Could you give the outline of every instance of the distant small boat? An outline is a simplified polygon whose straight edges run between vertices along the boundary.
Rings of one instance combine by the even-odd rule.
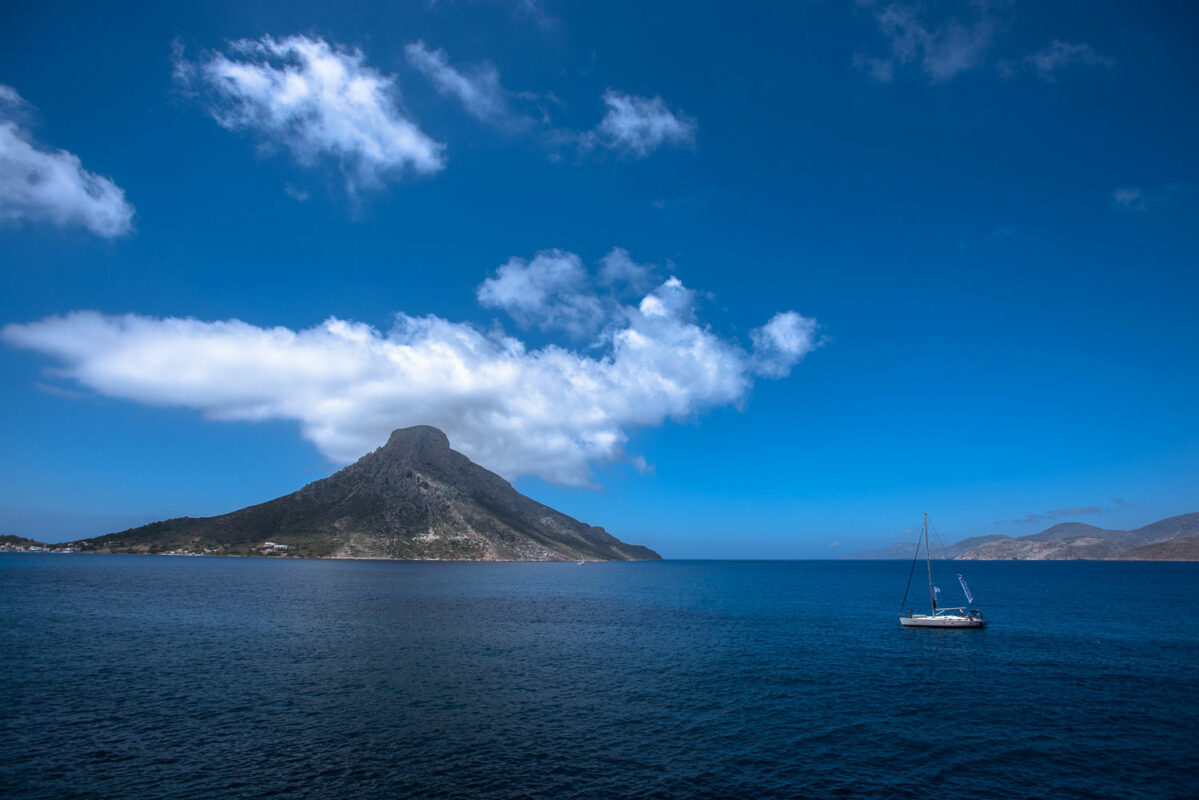
[[[577,565],[582,565],[585,563],[584,559],[580,559],[577,563],[579,564]]]
[[[930,601],[930,614],[918,614],[909,608],[906,616],[900,616],[901,625],[908,627],[962,628],[982,628],[985,624],[981,610],[967,606],[938,608],[937,597],[941,590],[933,584],[929,543],[927,512],[923,517],[922,543],[925,549]],[[905,605],[920,550],[920,542],[918,544],[901,608]],[[973,596],[962,575],[958,573],[957,577],[969,604],[974,602]]]

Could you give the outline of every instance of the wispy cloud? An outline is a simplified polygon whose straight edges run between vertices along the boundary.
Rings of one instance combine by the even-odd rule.
[[[466,68],[454,66],[444,49],[431,49],[423,40],[405,46],[407,62],[429,80],[441,95],[456,99],[469,114],[482,122],[509,133],[529,133],[539,138],[560,158],[560,150],[577,148],[586,153],[605,152],[636,158],[645,158],[663,146],[694,146],[697,122],[680,110],[672,110],[660,96],[646,97],[609,89],[601,96],[607,111],[596,127],[585,131],[554,126],[552,115],[562,105],[552,94],[532,91],[512,92],[503,86],[499,71],[491,64],[485,63]]]
[[[877,82],[890,83],[904,69],[918,70],[931,84],[946,82],[965,72],[978,69],[995,69],[999,74],[1011,77],[1022,72],[1032,73],[1047,81],[1054,81],[1062,70],[1114,66],[1114,61],[1086,43],[1055,39],[1040,50],[1022,57],[993,60],[998,38],[1008,26],[1000,22],[1003,5],[982,0],[951,5],[952,13],[936,16],[927,5],[895,2],[884,4],[866,0],[858,0],[873,19],[885,43],[885,52],[858,51],[853,58],[854,66]]]
[[[3,328],[0,337],[10,345],[43,353],[62,363],[54,372],[98,394],[152,405],[192,408],[215,420],[291,420],[332,462],[347,463],[383,442],[394,427],[423,423],[444,428],[456,448],[509,478],[531,473],[562,484],[588,485],[593,464],[623,461],[648,470],[644,460],[623,452],[631,429],[692,417],[714,407],[744,403],[757,376],[782,377],[820,342],[793,335],[816,324],[792,311],[782,312],[751,336],[750,350],[698,321],[694,292],[670,277],[633,304],[596,302],[605,316],[592,339],[579,351],[552,343],[535,349],[495,328],[486,333],[469,324],[399,313],[385,333],[363,323],[333,318],[309,329],[264,328],[244,322],[106,315],[86,310]],[[545,293],[552,308],[566,293],[584,297],[590,278],[578,275],[579,257],[563,251],[547,251],[528,261],[512,259],[489,280],[504,283],[522,271],[528,291]],[[494,287],[498,306],[517,315],[534,313],[514,286]],[[559,266],[533,269],[539,258]]]
[[[1026,57],[1023,62],[1046,80],[1053,80],[1061,69],[1076,67],[1101,67],[1110,68],[1115,64],[1111,58],[1100,54],[1090,45],[1085,43],[1073,43],[1055,39],[1051,44],[1041,50]]]
[[[284,192],[290,197],[298,202],[304,202],[309,199],[310,195],[308,191],[300,188],[292,184],[289,183],[284,186]]]
[[[680,111],[672,111],[659,96],[650,98],[623,93],[610,89],[602,96],[608,111],[595,130],[583,135],[581,140],[585,147],[600,147],[642,159],[664,145],[690,146],[694,144],[697,127],[695,120]]]
[[[1010,77],[1024,72],[1034,74],[1046,81],[1055,81],[1061,71],[1101,67],[1109,70],[1116,64],[1112,58],[1098,53],[1090,44],[1068,42],[1056,39],[1047,46],[1036,52],[1017,60],[1007,59],[999,62],[997,69],[1002,76]]]
[[[1111,498],[1111,507],[1094,506],[1083,506],[1051,510],[1027,514],[1023,517],[1016,519],[998,521],[1002,523],[1025,524],[1044,522],[1053,522],[1068,518],[1093,515],[1105,514],[1127,509],[1138,509],[1136,505],[1129,503],[1123,498]]]
[[[558,27],[560,23],[558,18],[547,12],[539,0],[513,0],[514,15],[530,20],[544,30],[551,30]]]
[[[547,32],[557,29],[561,24],[560,20],[546,10],[543,3],[538,0],[502,0],[497,4],[506,6],[514,18],[531,22],[537,27]],[[425,0],[426,8],[433,9],[448,7],[456,5],[456,0]],[[465,0],[464,5],[470,5],[474,0]]]
[[[1007,521],[1013,523],[1029,523],[1051,521],[1055,521],[1065,517],[1072,517],[1099,514],[1105,510],[1097,506],[1088,506],[1059,509],[1027,514],[1021,518]]]
[[[230,44],[227,53],[213,53],[195,63],[177,56],[174,75],[187,87],[203,86],[209,112],[218,123],[229,130],[247,130],[259,135],[267,146],[284,146],[300,164],[311,165],[324,158],[332,159],[341,167],[349,192],[376,187],[408,170],[430,174],[445,167],[444,146],[428,136],[400,108],[394,76],[385,75],[367,64],[363,52],[299,34],[281,39],[265,36],[257,40],[239,40]]]
[[[1196,187],[1186,183],[1169,183],[1149,186],[1134,186],[1128,185],[1115,188],[1109,193],[1110,201],[1116,208],[1133,212],[1152,211],[1191,201]]]
[[[49,150],[36,143],[25,125],[33,110],[13,88],[0,84],[0,222],[47,222],[60,226],[79,225],[102,237],[112,238],[130,233],[135,209],[125,198],[125,192],[110,179],[84,169],[79,157],[65,150]]]
[[[870,6],[869,9],[886,44],[887,52],[881,56],[859,53],[854,56],[854,65],[878,82],[892,82],[899,67],[918,67],[931,82],[945,82],[963,72],[983,65],[995,35],[996,24],[984,3],[958,7],[971,12],[968,17],[951,17],[935,24],[925,18],[918,6],[892,3],[884,6]]]
[[[66,389],[39,381],[35,381],[33,385],[40,392],[51,395],[75,400],[82,399],[91,399],[95,395],[68,389]]]
[[[513,110],[510,99],[510,93],[502,87],[498,71],[491,64],[482,64],[469,71],[464,71],[451,66],[445,52],[441,49],[430,50],[422,40],[407,45],[405,51],[408,62],[431,81],[440,94],[456,98],[468,113],[480,120],[495,126],[510,130],[525,129],[535,124],[534,120]]]
[[[1139,187],[1118,187],[1111,192],[1112,202],[1117,206],[1124,209],[1135,211],[1145,211],[1147,208],[1147,199],[1145,191]]]

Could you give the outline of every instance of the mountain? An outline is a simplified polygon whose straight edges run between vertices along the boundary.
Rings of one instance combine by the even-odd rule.
[[[1168,518],[1132,531],[1137,543],[1142,545],[1153,544],[1181,538],[1187,538],[1199,535],[1199,513],[1192,513]]]
[[[1117,535],[1127,532],[1102,529],[1088,524],[1075,522],[1057,523],[1046,530],[1019,538],[1026,541],[1047,542],[1087,537],[1092,538],[1113,538]]]
[[[903,541],[894,543],[885,548],[860,551],[846,557],[852,559],[871,559],[875,560],[894,559],[909,559],[913,557],[916,547],[916,542]],[[941,549],[934,543],[933,552],[934,558],[954,558],[980,544],[991,541],[1007,538],[1002,535],[996,534],[972,537]]]
[[[1006,537],[979,545],[956,557],[963,560],[1067,560],[1090,559],[1123,560],[1192,560],[1185,555],[1196,552],[1194,544],[1186,541],[1199,536],[1199,512],[1169,518],[1129,531],[1103,529],[1080,523],[1061,523],[1039,533],[1017,538]]]
[[[1054,539],[1042,540],[1025,537],[1015,539],[1007,537],[980,545],[955,557],[959,560],[1077,560],[1082,559],[1099,560],[1116,558],[1125,548],[1120,541],[1110,537],[1083,535],[1074,537],[1062,537]]]
[[[993,534],[967,538],[956,543],[957,544],[947,546],[942,557],[954,559],[978,546],[1002,539],[1007,538],[1000,534]],[[935,556],[937,551],[934,546],[933,552]]]
[[[1059,523],[1037,533],[1016,538],[999,535],[972,537],[940,550],[934,542],[933,557],[971,560],[1199,560],[1199,512],[1169,518],[1129,531],[1104,529],[1078,522]],[[915,543],[901,542],[886,548],[855,553],[849,558],[870,558],[874,559],[911,558],[915,550]]]
[[[84,551],[258,553],[295,556],[503,561],[620,560],[658,560],[661,556],[646,547],[625,544],[599,527],[588,525],[520,494],[507,481],[451,449],[446,435],[434,427],[418,426],[394,431],[385,445],[327,478],[313,482],[294,493],[217,517],[171,519],[77,543]]]
[[[1130,560],[1159,560],[1182,561],[1199,561],[1199,537],[1180,537],[1161,542],[1134,548],[1126,553],[1124,557]]]

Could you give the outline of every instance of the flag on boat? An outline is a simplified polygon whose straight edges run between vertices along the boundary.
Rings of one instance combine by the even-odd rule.
[[[974,598],[967,584],[961,574],[958,574],[957,577],[962,587],[968,602],[972,603],[974,602]]]

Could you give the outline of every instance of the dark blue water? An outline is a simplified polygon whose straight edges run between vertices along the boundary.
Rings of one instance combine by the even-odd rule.
[[[675,797],[837,797],[948,798],[1193,797],[1199,794],[1199,565],[1139,563],[975,563],[963,565],[991,626],[982,631],[901,629],[896,616],[909,565],[901,562],[670,562],[653,564],[458,564],[0,554],[0,611],[3,615],[0,794],[7,797],[496,797],[560,798]]]

